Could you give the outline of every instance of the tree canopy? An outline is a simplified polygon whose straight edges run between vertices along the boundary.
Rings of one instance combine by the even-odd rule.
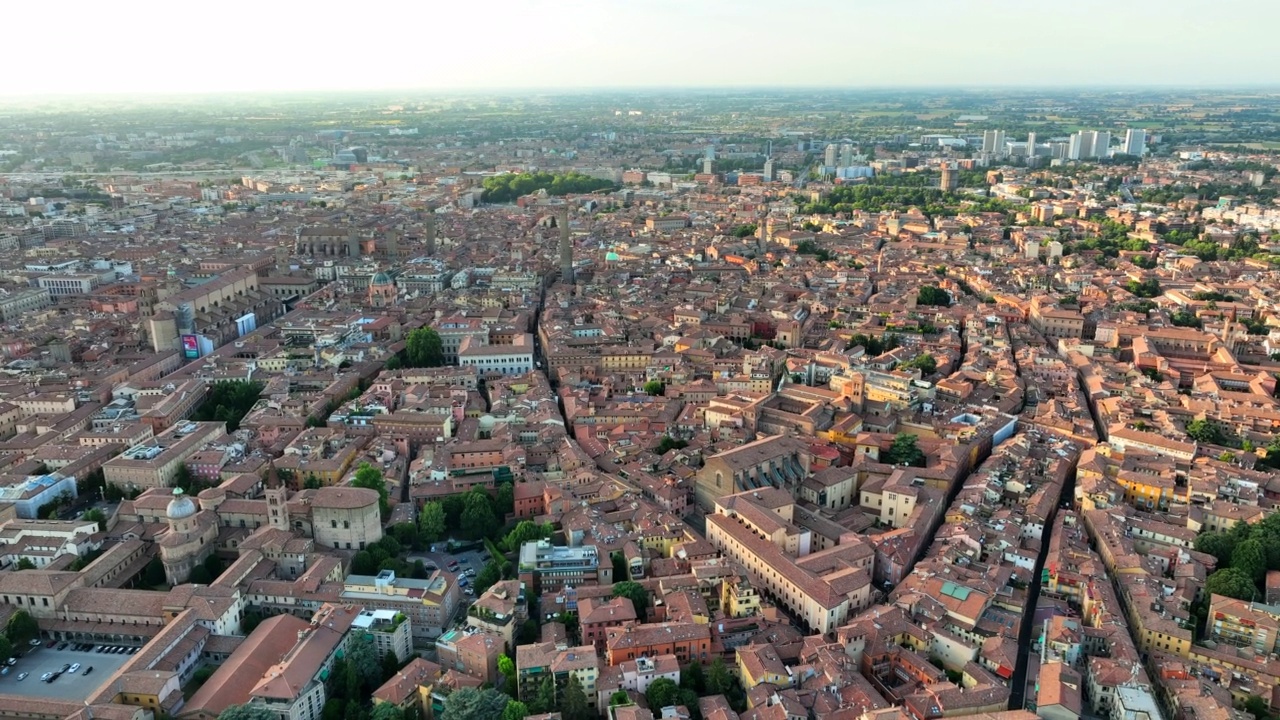
[[[882,459],[885,464],[913,466],[917,467],[925,467],[926,455],[918,448],[916,436],[904,433],[896,435],[890,448],[885,453]]]
[[[502,720],[505,711],[510,700],[509,696],[492,689],[461,688],[450,693],[446,698],[441,720]]]
[[[438,367],[444,365],[445,361],[442,341],[437,331],[429,327],[423,327],[411,331],[406,338],[405,362],[410,367],[416,368],[427,367]]]
[[[901,364],[901,367],[908,369],[916,368],[921,370],[922,374],[926,376],[930,375],[937,371],[937,362],[933,355],[927,353],[923,353]]]
[[[544,172],[533,173],[512,173],[494,176],[484,179],[482,201],[492,203],[510,202],[520,197],[545,189],[549,195],[556,196],[617,189],[617,184],[611,181],[592,177],[575,172],[556,174]]]
[[[390,515],[389,495],[386,481],[381,471],[368,462],[364,462],[359,466],[351,483],[353,487],[372,489],[378,493],[381,516],[385,519]]]
[[[613,585],[612,597],[626,597],[631,601],[638,617],[643,618],[649,605],[649,594],[643,585],[634,581],[624,580]]]
[[[926,306],[933,306],[948,307],[951,303],[951,298],[948,292],[935,286],[929,285],[924,285],[919,288],[917,296],[917,305]]]
[[[277,715],[263,705],[245,704],[243,705],[232,705],[223,710],[218,716],[218,720],[276,720]]]
[[[239,428],[239,424],[258,400],[265,384],[259,381],[239,380],[223,380],[215,383],[205,401],[193,412],[192,419],[199,421],[218,421],[225,422],[229,432],[233,432]]]

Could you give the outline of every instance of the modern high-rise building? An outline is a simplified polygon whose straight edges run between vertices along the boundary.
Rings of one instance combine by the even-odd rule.
[[[830,167],[836,166],[837,162],[837,157],[839,149],[837,145],[833,144],[828,144],[824,151],[824,165]]]
[[[1104,158],[1109,158],[1111,153],[1110,149],[1111,133],[1108,131],[1095,131],[1091,157]]]
[[[842,144],[840,150],[839,165],[842,167],[850,167],[853,163],[853,146],[850,144]]]
[[[947,162],[942,164],[941,168],[940,189],[946,192],[954,192],[958,187],[958,171],[952,163]]]
[[[1036,151],[1036,133],[1032,132],[1027,135],[1026,154],[1027,158],[1031,158],[1035,157]]]
[[[1084,139],[1084,131],[1078,131],[1070,136],[1066,158],[1070,160],[1077,160],[1086,155],[1083,147]]]
[[[765,160],[763,167],[763,180],[766,182],[772,182],[774,175],[774,163],[772,157]]]
[[[1138,156],[1144,155],[1146,151],[1146,145],[1147,129],[1135,129],[1131,128],[1126,131],[1122,152],[1127,155]]]
[[[999,157],[1005,157],[1005,134],[1003,130],[989,130],[984,132],[983,137],[982,153],[988,155]]]

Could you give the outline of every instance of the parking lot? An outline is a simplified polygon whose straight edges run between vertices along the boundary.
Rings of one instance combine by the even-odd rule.
[[[73,701],[84,700],[132,656],[125,654],[110,654],[73,650],[71,644],[64,650],[47,648],[42,645],[17,660],[17,664],[10,668],[8,674],[0,677],[0,693]],[[44,673],[56,671],[65,665],[79,663],[82,667],[74,674],[64,674],[52,683],[41,682],[40,678]],[[17,680],[19,673],[28,673],[28,677],[21,681]],[[87,677],[82,674],[89,667],[93,667],[92,673]]]

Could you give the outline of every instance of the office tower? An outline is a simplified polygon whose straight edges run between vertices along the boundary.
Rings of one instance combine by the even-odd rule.
[[[1146,129],[1128,129],[1126,132],[1123,147],[1123,153],[1127,155],[1138,156],[1144,155],[1146,151],[1146,139],[1147,133]]]
[[[1094,140],[1092,150],[1092,156],[1099,158],[1109,158],[1111,153],[1110,149],[1111,133],[1108,131],[1098,131],[1094,133]]]
[[[573,248],[569,228],[569,210],[566,205],[558,219],[560,227],[560,236],[559,249],[562,281],[570,285],[574,283],[573,257]]]
[[[836,165],[837,161],[838,146],[834,144],[828,144],[825,149],[824,154],[824,166],[833,167]]]
[[[998,157],[1005,157],[1005,134],[1003,130],[989,130],[984,132],[983,137],[982,153]]]
[[[763,167],[763,180],[766,182],[772,182],[774,174],[774,164],[772,158],[767,158]]]
[[[958,187],[958,172],[952,163],[942,163],[941,172],[940,189],[946,192],[954,192]]]
[[[840,148],[840,161],[839,163],[841,167],[850,167],[853,163],[853,146],[850,144],[843,144]]]
[[[436,248],[436,218],[433,212],[428,212],[425,221],[426,252],[428,256],[434,256]]]
[[[705,174],[711,174],[713,171],[713,167],[714,161],[709,158],[704,158],[702,162],[702,172]]]
[[[1027,135],[1026,155],[1028,159],[1035,157],[1036,139],[1036,133],[1032,132]]]

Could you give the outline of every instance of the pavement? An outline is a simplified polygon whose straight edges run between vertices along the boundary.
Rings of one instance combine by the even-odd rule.
[[[63,651],[47,648],[42,645],[18,660],[15,666],[11,667],[8,674],[0,677],[0,694],[10,694],[26,697],[55,699],[69,701],[81,701],[87,698],[131,656],[126,654],[110,654],[72,650],[70,645]],[[82,667],[74,675],[65,673],[52,683],[41,682],[40,678],[44,673],[59,670],[63,665],[80,663]],[[93,672],[87,677],[82,675],[87,667],[94,667]],[[30,675],[19,682],[17,676],[24,671]]]

